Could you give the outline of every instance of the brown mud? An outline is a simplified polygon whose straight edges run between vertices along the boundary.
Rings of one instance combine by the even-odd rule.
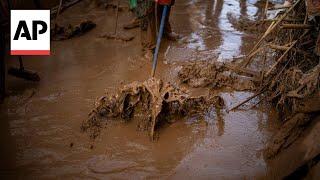
[[[289,147],[304,131],[311,119],[312,118],[308,115],[301,113],[299,113],[294,116],[285,122],[282,126],[282,130],[278,131],[272,138],[269,143],[264,153],[265,153],[266,158],[273,158],[281,151]]]
[[[127,85],[122,88],[114,95],[101,97],[95,109],[89,114],[89,118],[82,125],[81,129],[84,131],[89,131],[90,137],[95,138],[99,135],[102,125],[101,117],[118,118],[120,117],[126,121],[129,121],[134,115],[134,114],[139,108],[142,113],[142,118],[138,124],[138,129],[149,131],[149,136],[153,141],[155,138],[156,127],[166,122],[173,122],[176,120],[188,115],[190,116],[210,108],[210,105],[220,109],[224,107],[224,100],[219,96],[208,96],[190,97],[186,91],[174,86],[169,83],[164,83],[158,79],[152,78],[142,83],[135,82],[131,84]]]
[[[130,41],[134,39],[134,35],[132,35],[125,33],[106,33],[99,36],[99,38],[101,38],[111,39],[123,41],[127,42],[125,41]]]
[[[39,73],[42,80],[38,83],[31,83],[9,76],[7,80],[7,87],[8,96],[0,107],[1,172],[7,177],[18,179],[57,179],[123,179],[170,178],[175,179],[198,178],[207,179],[211,178],[222,179],[254,178],[261,174],[265,174],[269,168],[278,167],[263,159],[261,151],[277,125],[277,117],[273,106],[263,103],[258,104],[260,97],[255,98],[239,110],[227,113],[224,109],[218,111],[214,108],[193,115],[176,118],[174,123],[165,123],[162,128],[158,128],[159,138],[156,142],[150,141],[146,133],[137,131],[137,123],[143,118],[142,113],[135,113],[131,120],[124,123],[121,117],[115,118],[101,117],[104,127],[94,141],[87,134],[80,131],[83,122],[99,97],[106,92],[116,94],[122,87],[135,81],[143,82],[150,78],[151,62],[141,57],[140,34],[139,29],[129,30],[136,38],[127,42],[98,38],[102,34],[114,31],[115,8],[98,7],[88,0],[84,0],[62,12],[58,19],[59,24],[79,24],[85,19],[89,19],[96,23],[97,27],[79,37],[52,43],[52,55],[48,57],[29,56],[23,58],[25,67]],[[231,11],[239,18],[243,16],[253,18],[259,17],[263,11],[253,1],[238,1],[228,0],[202,1],[180,0],[174,5],[170,19],[175,32],[184,36],[177,42],[162,41],[156,77],[175,86],[181,86],[177,75],[181,65],[191,61],[205,61],[232,62],[233,57],[246,54],[255,40],[256,34],[243,32],[234,28],[226,15]],[[232,91],[217,90],[217,95],[221,96],[225,103],[225,109],[229,109],[254,94],[246,91]],[[118,28],[131,21],[133,17],[132,12],[120,11]],[[189,88],[190,97],[207,96],[209,88]],[[18,66],[16,57],[7,57],[8,66]],[[127,2],[121,1],[121,6],[126,6]],[[286,165],[277,169],[284,169]],[[103,119],[107,122],[106,126]]]
[[[251,20],[246,18],[240,19],[235,18],[237,17],[232,16],[232,14],[228,14],[228,18],[229,20],[232,24],[232,26],[238,30],[253,33],[263,33],[265,30],[267,26],[265,26],[271,23],[263,22],[264,21]]]
[[[192,87],[209,87],[215,89],[226,88],[230,88],[231,90],[242,91],[246,90],[250,91],[254,91],[256,88],[254,83],[253,78],[247,76],[243,76],[236,73],[227,65],[223,63],[215,62],[199,61],[201,62],[192,62],[184,64],[181,69],[178,73],[178,76],[181,82],[187,84]]]

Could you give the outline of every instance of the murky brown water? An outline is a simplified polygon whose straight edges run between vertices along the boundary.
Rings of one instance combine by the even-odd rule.
[[[241,110],[234,112],[208,112],[204,118],[194,117],[177,122],[160,130],[160,139],[156,142],[150,142],[146,133],[137,131],[134,123],[125,124],[118,122],[111,122],[95,142],[90,141],[87,135],[80,133],[81,121],[85,119],[95,100],[107,91],[111,92],[121,85],[137,80],[144,80],[148,78],[151,70],[151,62],[141,58],[139,35],[139,29],[124,32],[137,35],[133,42],[127,42],[99,39],[95,37],[104,32],[113,32],[115,11],[111,9],[96,9],[85,1],[63,13],[60,19],[61,23],[76,23],[86,18],[97,22],[97,28],[81,37],[65,41],[52,43],[52,57],[25,57],[26,68],[38,71],[42,79],[40,83],[32,83],[11,77],[8,80],[9,96],[1,107],[0,121],[1,133],[1,167],[5,168],[0,172],[9,177],[33,179],[34,178],[57,178],[95,179],[116,178],[124,179],[131,178],[157,178],[164,177],[176,179],[185,178],[218,178],[237,179],[247,177],[254,177],[265,172],[267,167],[260,152],[272,131],[268,121],[272,120],[272,108],[265,106],[245,111]],[[166,81],[176,82],[176,74],[180,64],[184,61],[217,59],[221,61],[227,61],[232,57],[242,55],[253,43],[252,35],[234,29],[227,18],[227,14],[231,13],[237,17],[246,16],[252,19],[258,17],[261,12],[255,5],[256,1],[212,0],[213,1],[182,0],[176,2],[171,19],[174,30],[185,37],[179,41],[174,43],[164,41],[157,76]],[[253,94],[246,92],[221,92],[228,109]],[[131,19],[132,15],[126,11],[120,13],[120,27]],[[207,89],[194,90],[194,93],[206,93]],[[16,60],[10,58],[9,64],[14,65]],[[258,100],[254,100],[248,107]]]

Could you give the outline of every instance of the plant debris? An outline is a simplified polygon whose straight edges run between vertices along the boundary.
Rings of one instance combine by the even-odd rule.
[[[265,149],[264,153],[264,157],[269,160],[274,158],[295,143],[298,138],[307,133],[306,129],[313,126],[319,117],[320,107],[320,94],[319,90],[320,84],[320,62],[317,52],[319,45],[317,41],[319,34],[320,22],[318,18],[309,18],[305,1],[296,0],[293,5],[280,11],[260,39],[238,67],[244,68],[249,67],[254,68],[254,60],[259,64],[264,64],[260,73],[260,88],[256,95],[265,94],[266,100],[275,105],[280,117],[281,123],[281,127],[270,140]],[[268,58],[270,62],[260,62]],[[239,104],[241,105],[249,101],[248,99]],[[309,157],[308,161],[315,157]],[[300,162],[301,165],[306,162]]]

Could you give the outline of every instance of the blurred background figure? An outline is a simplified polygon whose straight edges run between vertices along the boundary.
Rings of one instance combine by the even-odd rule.
[[[130,0],[130,5],[136,15],[136,19],[133,19],[131,23],[130,23],[123,28],[128,29],[134,28],[140,26],[141,32],[141,39],[142,51],[146,58],[151,58],[155,47],[156,40],[161,20],[161,17],[164,5],[169,5],[168,15],[166,16],[164,32],[164,37],[169,40],[176,40],[181,37],[172,31],[171,25],[169,21],[171,8],[174,4],[174,0],[156,0],[158,1],[150,0]]]

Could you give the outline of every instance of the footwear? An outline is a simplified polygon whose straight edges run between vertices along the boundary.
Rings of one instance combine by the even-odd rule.
[[[150,61],[152,61],[153,55],[153,54],[152,50],[147,50],[145,54],[144,53],[144,58]]]
[[[168,40],[175,41],[176,41],[181,38],[181,35],[178,34],[174,32],[169,32],[171,33],[166,33],[165,36]]]
[[[140,26],[140,20],[137,18],[134,19],[129,23],[123,26],[124,29],[132,29],[136,28]]]

